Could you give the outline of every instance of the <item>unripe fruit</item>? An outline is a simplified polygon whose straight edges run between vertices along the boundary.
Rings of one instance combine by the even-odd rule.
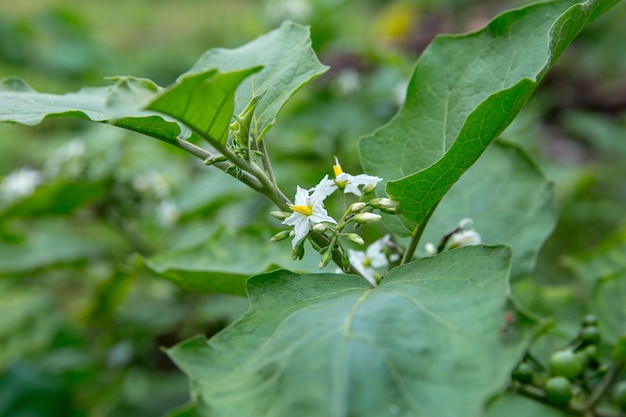
[[[550,378],[545,385],[545,391],[547,399],[552,403],[556,405],[562,406],[567,404],[571,400],[572,396],[572,385],[570,381],[564,377],[560,376]]]
[[[533,370],[529,365],[525,363],[521,363],[513,372],[512,377],[517,381],[523,384],[528,384],[532,382],[533,376]]]
[[[576,378],[583,371],[584,362],[581,357],[578,356],[570,350],[562,350],[554,353],[550,359],[550,367],[554,376],[562,376],[572,380]]]
[[[613,396],[618,406],[624,411],[626,411],[626,380],[622,381],[621,381],[616,384],[613,390]]]
[[[599,343],[601,339],[601,335],[597,326],[587,326],[582,329],[581,334],[581,338],[582,342],[586,345],[595,345]]]
[[[588,326],[597,326],[598,324],[598,320],[595,315],[589,314],[583,318],[583,326],[587,327]]]

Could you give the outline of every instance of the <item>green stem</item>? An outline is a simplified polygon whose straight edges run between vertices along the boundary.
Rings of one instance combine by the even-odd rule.
[[[430,218],[434,212],[438,204],[436,204],[427,214],[420,224],[417,226],[412,234],[411,239],[402,257],[401,264],[404,264],[412,261],[414,255],[420,240],[422,236]]]
[[[258,144],[260,153],[262,154],[262,160],[263,166],[267,175],[273,184],[277,184],[275,178],[269,157],[267,149],[265,145],[265,140],[257,141],[253,141]]]
[[[624,365],[624,362],[619,362],[609,369],[609,370],[592,393],[585,404],[585,410],[592,410],[595,406],[600,400],[605,392],[612,384],[615,379],[620,373]]]

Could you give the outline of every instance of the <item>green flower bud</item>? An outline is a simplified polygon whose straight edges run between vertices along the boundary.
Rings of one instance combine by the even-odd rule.
[[[349,271],[351,268],[350,260],[348,255],[347,253],[343,253],[342,256],[342,269],[345,271]]]
[[[369,204],[373,207],[381,209],[392,209],[397,208],[400,204],[399,202],[392,200],[388,198],[377,198],[370,201]]]
[[[366,224],[373,223],[378,221],[382,218],[380,215],[368,212],[364,212],[366,213],[360,213],[355,215],[355,221],[360,224]]]
[[[362,237],[355,233],[350,233],[348,236],[349,240],[354,243],[360,245],[366,244]]]
[[[302,242],[295,247],[292,253],[292,260],[300,260],[303,258],[304,254],[304,246],[303,244],[306,239],[303,239]]]
[[[290,216],[292,214],[287,212],[281,211],[271,211],[270,214],[275,218],[279,220],[284,220]]]
[[[556,405],[562,406],[567,404],[571,399],[573,394],[572,391],[572,385],[570,381],[566,378],[561,376],[557,376],[551,378],[546,382],[545,389],[547,399],[552,403]]]
[[[323,253],[323,254],[320,262],[318,266],[320,270],[324,268],[328,265],[332,258],[332,251],[330,250],[328,250]]]
[[[356,202],[352,204],[349,209],[351,213],[357,213],[361,211],[366,207],[366,203],[362,202]]]
[[[273,236],[270,240],[272,242],[278,242],[286,239],[289,238],[291,231],[289,230],[286,230],[279,232]]]

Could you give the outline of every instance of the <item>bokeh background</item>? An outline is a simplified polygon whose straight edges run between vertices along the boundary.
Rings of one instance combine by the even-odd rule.
[[[183,152],[151,139],[110,127],[75,120],[53,119],[34,127],[0,124],[0,417],[86,416],[157,417],[189,400],[187,380],[160,350],[197,333],[211,335],[234,320],[248,308],[243,297],[192,292],[158,276],[140,263],[138,255],[146,257],[188,249],[201,253],[206,239],[224,240],[230,256],[246,256],[234,237],[244,233],[265,238],[280,228],[267,214],[271,206],[235,181],[199,164]],[[106,76],[127,75],[149,78],[166,87],[210,47],[237,47],[276,27],[285,19],[311,25],[313,48],[330,71],[297,93],[282,111],[267,140],[282,190],[291,195],[297,184],[309,187],[330,170],[334,155],[340,156],[345,171],[359,173],[357,139],[388,121],[402,104],[407,81],[417,58],[436,34],[475,31],[503,10],[529,3],[522,1],[413,0],[305,0],[153,1],[0,0],[0,78],[17,75],[38,91],[60,93],[106,84]],[[562,261],[572,254],[583,253],[608,238],[626,234],[626,54],[624,50],[626,7],[622,3],[587,29],[566,51],[513,125],[501,136],[526,148],[555,183],[560,221],[542,253],[529,285],[575,288],[575,277]]]

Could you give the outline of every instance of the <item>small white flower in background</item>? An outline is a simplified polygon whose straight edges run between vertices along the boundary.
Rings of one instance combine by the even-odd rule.
[[[44,167],[44,172],[49,176],[54,176],[63,173],[70,177],[77,177],[81,175],[86,167],[81,158],[85,150],[85,146],[81,139],[76,138],[55,150],[47,160]]]
[[[358,91],[361,86],[360,76],[358,72],[352,69],[345,69],[340,72],[337,76],[335,80],[335,84],[339,94],[344,95],[348,95]]]
[[[167,198],[170,194],[170,186],[165,176],[156,172],[149,172],[137,175],[132,180],[132,185],[135,190],[144,193],[149,191],[153,193],[155,197],[162,199]]]
[[[313,225],[324,222],[336,224],[336,221],[328,215],[323,203],[324,199],[334,192],[333,186],[334,182],[326,175],[318,185],[308,191],[298,186],[295,198],[295,204],[289,206],[293,213],[281,223],[294,227],[294,238],[292,244],[294,249],[299,242],[307,236]]]
[[[356,251],[348,248],[348,254],[352,267],[371,283],[375,287],[380,279],[380,275],[377,269],[389,266],[388,265],[388,261],[383,249],[386,247],[390,240],[390,235],[387,235],[373,243],[364,251]]]
[[[335,165],[333,165],[333,170],[335,175],[334,186],[342,190],[346,193],[351,193],[357,196],[361,196],[361,190],[357,187],[362,186],[374,186],[383,179],[378,177],[364,174],[361,174],[354,176],[343,171],[341,166],[337,158],[335,158]]]
[[[0,185],[0,192],[6,195],[9,199],[19,197],[24,197],[32,194],[38,185],[42,184],[43,180],[41,173],[38,171],[28,167],[22,167],[12,172],[4,178]]]
[[[173,201],[169,200],[162,200],[157,207],[157,218],[159,222],[162,226],[171,226],[175,224],[180,216],[180,213],[177,206]]]
[[[311,17],[313,10],[309,0],[278,0],[269,2],[266,9],[268,17],[272,20],[278,22],[286,20],[305,21]]]
[[[435,245],[431,242],[427,242],[425,245],[425,250],[428,255],[433,255],[437,253],[437,249]]]
[[[469,218],[463,218],[458,224],[458,229],[461,229],[450,236],[449,243],[449,248],[456,248],[464,246],[475,245],[481,244],[482,240],[480,234],[473,229],[473,219]]]

